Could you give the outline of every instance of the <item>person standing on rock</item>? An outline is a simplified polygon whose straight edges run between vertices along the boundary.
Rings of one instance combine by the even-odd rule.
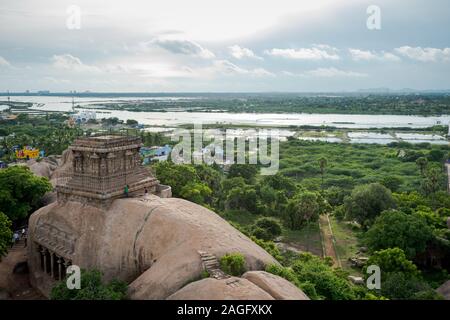
[[[148,190],[146,186],[144,189],[144,195],[146,199],[148,196]]]
[[[125,196],[128,197],[129,197],[129,186],[127,185],[125,185],[124,192]]]
[[[13,245],[17,243],[18,242],[20,237],[18,233],[19,232],[14,232],[13,237]]]

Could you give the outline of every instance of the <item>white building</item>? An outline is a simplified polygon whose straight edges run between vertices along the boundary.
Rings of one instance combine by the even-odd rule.
[[[86,122],[90,120],[96,120],[96,112],[94,111],[85,110],[81,111],[72,117],[77,122]]]

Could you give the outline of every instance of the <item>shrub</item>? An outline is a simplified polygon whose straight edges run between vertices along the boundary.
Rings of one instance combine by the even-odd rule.
[[[267,230],[260,227],[254,226],[252,228],[252,235],[257,238],[260,239],[267,241],[272,240],[272,236],[271,235]]]
[[[275,244],[275,243],[271,241],[267,241],[260,239],[256,238],[255,236],[251,236],[251,240],[268,252],[271,256],[275,258],[276,260],[281,261],[283,260],[283,258],[278,248]]]
[[[81,269],[81,288],[78,290],[71,290],[67,288],[66,279],[57,283],[51,290],[50,298],[53,300],[123,300],[126,298],[127,284],[118,280],[113,280],[108,283],[104,283],[102,279],[102,273],[97,270],[90,270],[88,271]]]
[[[220,260],[220,266],[223,271],[228,274],[235,276],[239,276],[243,274],[246,270],[245,265],[245,259],[243,255],[239,253],[231,253],[224,255]]]
[[[282,232],[282,228],[281,225],[278,220],[268,217],[264,217],[257,219],[254,225],[252,234],[258,238],[265,240],[272,240],[276,237],[280,236]]]

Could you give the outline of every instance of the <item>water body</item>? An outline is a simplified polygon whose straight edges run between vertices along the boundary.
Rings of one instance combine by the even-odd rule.
[[[288,113],[279,114],[267,113],[235,113],[213,112],[187,112],[183,111],[177,112],[139,112],[112,110],[106,110],[102,112],[97,111],[98,118],[111,117],[116,117],[122,120],[134,119],[143,124],[159,126],[177,126],[183,124],[201,123],[210,124],[252,125],[273,127],[280,126],[295,126],[306,125],[319,126],[323,125],[341,128],[362,128],[401,127],[420,128],[432,126],[439,123],[447,125],[450,121],[450,115],[428,117],[420,116],[388,115],[320,114],[310,114]],[[72,101],[70,97],[20,96],[14,97],[13,101],[31,102],[35,104],[32,109],[43,111],[70,111],[72,107]],[[169,101],[180,101],[180,108],[183,102],[194,98],[190,97],[182,97],[114,98],[84,98],[76,98],[75,103],[88,109],[90,105],[97,104],[124,101]]]
[[[157,112],[140,112],[116,110],[96,110],[98,119],[116,117],[122,120],[133,119],[145,125],[156,126],[146,130],[156,132],[163,132],[172,130],[179,125],[199,123],[207,124],[250,125],[272,127],[295,126],[307,125],[316,126],[333,126],[339,128],[369,129],[374,128],[396,128],[400,127],[419,128],[428,127],[438,124],[450,124],[450,115],[428,117],[420,116],[388,115],[320,114],[285,113],[281,114],[271,113],[237,113],[215,112],[189,112],[183,111],[183,102],[198,98],[188,97],[172,97],[157,97],[93,98],[85,97],[76,99],[75,104],[84,107],[80,110],[89,110],[93,105],[97,107],[103,103],[120,102],[179,101],[179,111]],[[350,143],[366,143],[385,144],[400,140],[412,143],[419,143],[448,144],[443,136],[412,133],[397,133],[395,138],[389,134],[369,132],[349,132]],[[32,110],[68,112],[72,110],[72,101],[71,97],[21,96],[15,97],[12,101],[33,102]],[[334,137],[300,137],[304,140],[314,140],[341,143],[342,139]],[[285,130],[279,134],[282,140],[293,135],[295,131]],[[161,131],[161,126],[169,127]]]

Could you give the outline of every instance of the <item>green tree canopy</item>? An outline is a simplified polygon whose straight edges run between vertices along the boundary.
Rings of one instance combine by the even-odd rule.
[[[381,294],[386,297],[396,300],[423,300],[421,299],[430,300],[440,300],[444,298],[431,288],[429,284],[420,277],[415,276],[402,272],[392,272],[382,276],[381,287]]]
[[[382,178],[381,184],[393,192],[397,192],[403,183],[403,179],[401,177],[394,175],[389,175]]]
[[[258,172],[258,168],[256,165],[246,164],[232,164],[229,169],[229,171],[228,175],[230,178],[237,177],[241,177],[245,179],[248,183],[253,181],[255,176]]]
[[[261,185],[266,186],[268,186],[273,189],[276,190],[284,191],[287,198],[288,197],[292,197],[295,193],[297,189],[297,187],[292,179],[283,175],[279,173],[272,175],[264,176],[262,180],[261,181]]]
[[[429,227],[424,219],[416,215],[409,215],[397,210],[389,210],[383,212],[375,221],[375,222],[365,234],[365,241],[368,247],[373,251],[397,247],[404,251],[408,259],[413,259],[417,254],[425,251],[427,244],[433,237],[432,229]]]
[[[406,193],[397,193],[393,194],[394,199],[396,203],[396,208],[397,206],[398,210],[409,214],[413,213],[415,209],[419,206],[428,206],[428,205],[430,201],[421,194],[416,191],[412,191],[414,192]]]
[[[428,159],[424,157],[420,157],[416,159],[416,164],[418,167],[420,171],[422,176],[424,175],[428,165]]]
[[[345,199],[344,206],[347,218],[355,220],[366,228],[372,224],[374,219],[383,211],[395,207],[395,203],[391,193],[387,188],[380,184],[376,183],[357,186],[352,192],[350,196]]]
[[[419,276],[420,273],[416,266],[412,261],[408,260],[403,250],[399,248],[387,248],[389,249],[380,250],[373,253],[368,260],[366,265],[376,265],[380,267],[382,274],[393,272],[400,272],[409,274],[411,276]]]
[[[212,193],[211,189],[205,184],[197,182],[190,182],[182,187],[180,191],[180,196],[184,199],[191,201],[198,204],[205,204]]]
[[[12,222],[13,221],[27,217],[32,210],[37,208],[40,200],[45,193],[52,190],[52,186],[46,178],[36,176],[30,171],[28,167],[22,166],[13,166],[0,171],[0,207]]]
[[[257,219],[253,226],[252,234],[258,238],[268,241],[268,240],[272,240],[277,237],[281,235],[282,231],[282,227],[278,220],[270,217],[262,217]]]
[[[11,228],[11,222],[8,218],[4,213],[0,211],[0,258],[7,253],[9,246],[11,243],[13,234]]]
[[[294,198],[289,200],[287,206],[284,216],[285,224],[290,228],[295,229],[299,229],[307,223],[318,219],[321,207],[319,202],[319,198],[316,193],[307,191],[302,191],[297,194]]]
[[[171,162],[167,161],[161,161],[163,162],[158,162],[153,165],[156,175],[162,184],[165,184],[171,186],[173,195],[176,197],[181,197],[181,191],[184,186],[190,183],[200,182],[195,170],[193,166],[184,164],[176,165]]]
[[[333,268],[327,259],[322,259],[309,253],[301,253],[293,263],[291,268],[282,267],[275,265],[270,265],[266,267],[266,271],[280,276],[292,282],[304,291],[312,299],[348,300],[356,299],[358,294],[356,288],[346,280],[346,274],[339,272]]]
[[[255,214],[257,210],[257,196],[255,188],[251,185],[245,185],[241,187],[235,187],[227,192],[226,203],[226,209],[241,209],[246,210]]]

